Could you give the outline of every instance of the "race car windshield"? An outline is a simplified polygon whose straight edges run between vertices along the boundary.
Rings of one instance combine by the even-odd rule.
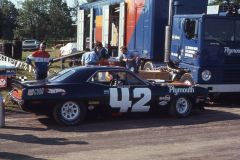
[[[63,70],[59,72],[58,73],[53,75],[54,76],[49,77],[48,80],[50,82],[57,82],[62,81],[71,75],[75,73],[75,71],[70,69],[65,69],[67,70]]]

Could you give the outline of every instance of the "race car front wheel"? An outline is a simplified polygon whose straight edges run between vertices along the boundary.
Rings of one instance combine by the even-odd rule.
[[[169,113],[171,116],[182,117],[186,117],[191,113],[192,105],[191,100],[188,98],[183,96],[179,96],[175,98],[172,102],[169,108]]]
[[[57,105],[54,109],[53,114],[55,120],[60,124],[66,125],[69,126],[75,125],[79,123],[83,122],[86,116],[86,106],[80,103],[79,103],[72,101],[67,101],[62,103],[61,103]]]

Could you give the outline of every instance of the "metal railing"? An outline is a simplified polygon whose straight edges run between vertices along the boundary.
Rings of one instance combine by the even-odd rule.
[[[63,64],[66,59],[72,58],[81,57],[83,53],[84,55],[85,51],[80,51],[80,52],[67,55],[53,59],[53,63],[56,62],[61,61],[61,69],[64,69],[64,65]]]

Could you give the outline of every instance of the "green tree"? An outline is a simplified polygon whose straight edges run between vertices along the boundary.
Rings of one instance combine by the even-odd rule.
[[[13,3],[7,0],[3,0],[2,2],[2,6],[0,10],[0,33],[1,31],[0,36],[3,39],[10,40],[14,38],[14,29],[16,28],[17,24],[17,20],[18,12]]]
[[[45,39],[49,33],[48,31],[49,29],[49,25],[48,27],[49,21],[49,17],[48,13],[49,9],[49,0],[40,0],[42,1],[36,0],[26,0],[22,3],[22,7],[19,11],[18,24],[19,25],[18,29],[16,33],[21,37],[34,38],[41,40]]]
[[[75,24],[77,21],[77,16],[79,5],[79,4],[78,0],[74,0],[74,4],[72,8],[70,8],[72,19]]]
[[[68,37],[72,37],[73,33],[72,19],[71,15],[70,10],[67,5],[65,1],[64,2],[61,0],[52,0],[50,3],[49,17],[50,23],[51,29],[50,27],[51,33],[49,34],[53,40],[55,40],[64,39]]]

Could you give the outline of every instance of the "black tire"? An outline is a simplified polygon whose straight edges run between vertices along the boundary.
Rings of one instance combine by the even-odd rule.
[[[186,73],[182,75],[180,79],[180,82],[190,85],[194,85],[194,82],[191,75],[187,73]]]
[[[150,62],[146,62],[144,65],[143,70],[153,70],[153,64]]]
[[[54,118],[56,121],[58,123],[62,125],[71,126],[78,124],[83,122],[86,116],[86,112],[87,110],[85,105],[83,104],[72,101],[66,101],[64,102],[59,104],[54,108],[53,113]]]
[[[170,116],[179,117],[186,117],[190,115],[191,113],[192,107],[192,103],[190,99],[184,96],[179,96],[175,98],[172,102],[169,107],[168,112]]]

